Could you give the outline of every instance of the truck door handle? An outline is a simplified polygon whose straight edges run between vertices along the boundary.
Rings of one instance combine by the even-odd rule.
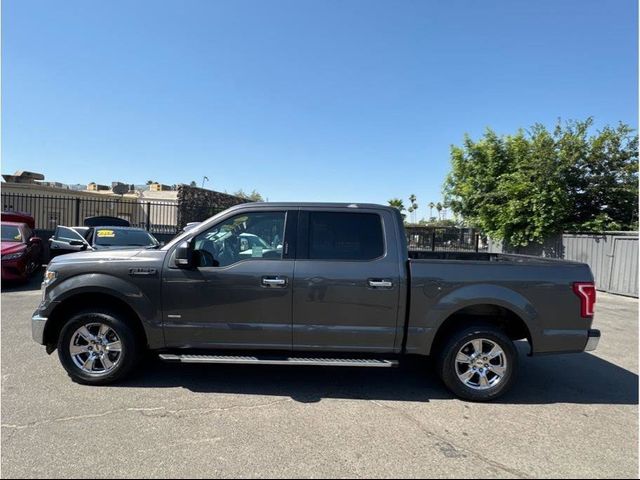
[[[268,287],[275,287],[282,288],[286,286],[287,284],[287,278],[285,277],[262,277],[262,285]]]
[[[368,285],[373,288],[391,288],[393,287],[393,283],[391,280],[385,279],[369,279],[368,281]]]

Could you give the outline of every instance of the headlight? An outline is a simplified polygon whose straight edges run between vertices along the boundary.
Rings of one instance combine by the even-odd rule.
[[[2,260],[14,260],[19,258],[23,256],[25,252],[23,251],[20,252],[8,254],[1,256]]]
[[[44,274],[43,285],[44,286],[45,286],[53,282],[57,276],[57,272],[53,271],[47,269]]]

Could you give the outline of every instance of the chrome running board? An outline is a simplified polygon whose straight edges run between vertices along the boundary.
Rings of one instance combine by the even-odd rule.
[[[242,356],[220,355],[160,354],[159,357],[163,360],[169,362],[187,363],[208,364],[252,364],[275,365],[293,365],[334,366],[357,367],[369,367],[386,368],[398,366],[398,360],[374,359],[323,358],[303,357],[272,357]]]

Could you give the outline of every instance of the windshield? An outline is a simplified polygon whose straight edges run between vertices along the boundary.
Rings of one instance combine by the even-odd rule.
[[[99,246],[135,246],[146,247],[158,245],[157,240],[147,232],[143,230],[108,228],[97,228],[95,234],[94,241],[94,245]]]
[[[24,240],[21,232],[18,226],[12,225],[2,225],[1,232],[1,237],[2,241],[7,242],[16,242],[20,243]]]

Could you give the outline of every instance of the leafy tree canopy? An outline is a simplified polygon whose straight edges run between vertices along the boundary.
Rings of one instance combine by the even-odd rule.
[[[251,193],[245,193],[242,189],[234,193],[234,195],[244,199],[256,202],[260,202],[264,201],[262,195],[254,189]]]
[[[638,137],[628,125],[622,123],[615,127],[608,126],[591,134],[593,122],[590,118],[584,121],[559,122],[553,131],[548,131],[542,124],[535,124],[529,131],[519,130],[514,135],[500,136],[489,128],[478,142],[465,135],[463,145],[451,147],[451,170],[444,184],[445,198],[451,209],[468,223],[481,229],[492,238],[504,240],[515,246],[523,246],[533,242],[542,243],[549,235],[563,231],[594,231],[636,229],[638,221]]]

